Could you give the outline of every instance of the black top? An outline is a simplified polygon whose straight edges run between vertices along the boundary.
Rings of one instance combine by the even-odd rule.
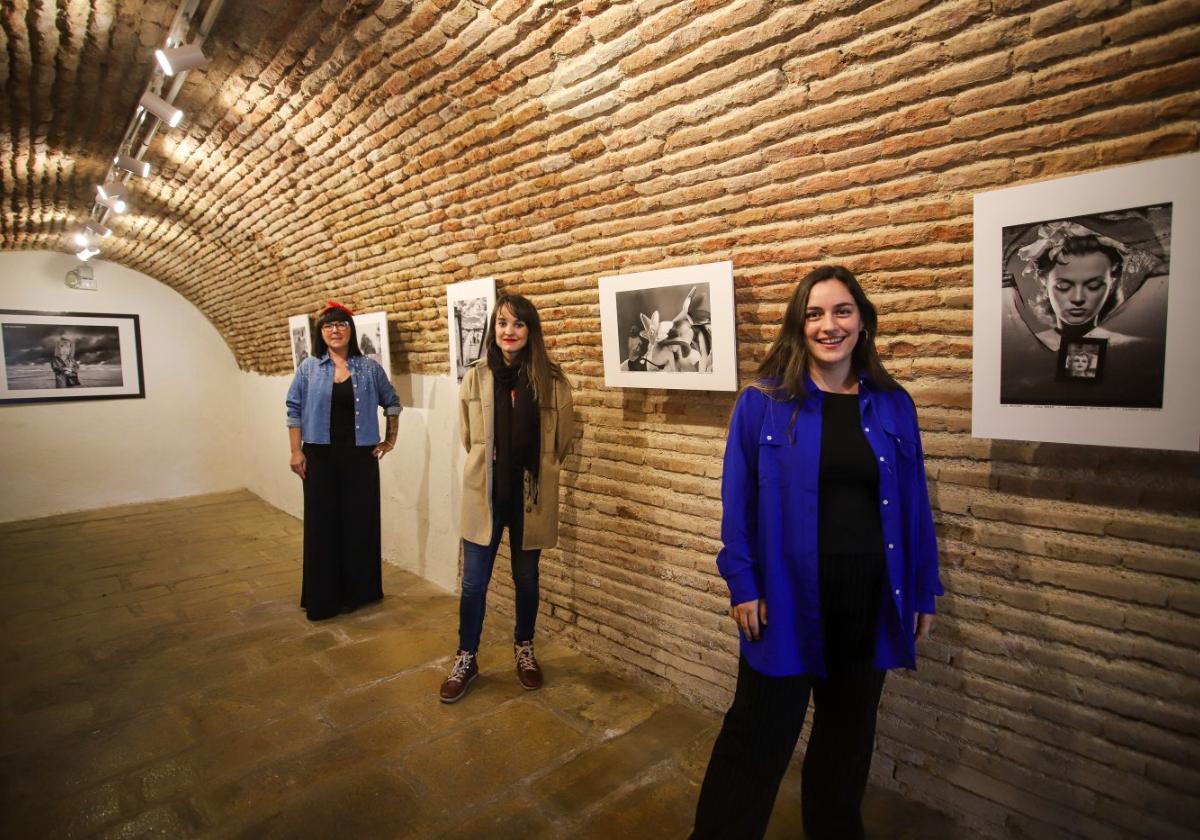
[[[352,378],[348,377],[344,382],[334,382],[332,389],[330,424],[330,442],[335,445],[350,446],[356,445],[354,392],[352,382]]]
[[[818,550],[820,554],[881,554],[883,541],[879,507],[879,464],[863,432],[857,394],[840,394],[825,392],[822,396],[822,428],[818,496]]]

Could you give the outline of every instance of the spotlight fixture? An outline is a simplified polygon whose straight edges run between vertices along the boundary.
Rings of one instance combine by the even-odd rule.
[[[96,187],[100,199],[107,200],[124,197],[126,193],[126,187],[122,182],[113,180],[106,182]]]
[[[150,163],[125,154],[120,154],[113,158],[114,164],[120,168],[130,172],[141,177],[148,177],[151,170]]]
[[[139,102],[140,107],[159,118],[170,127],[177,127],[183,119],[183,112],[177,109],[156,94],[145,92]]]
[[[102,198],[97,198],[96,204],[105,207],[118,214],[124,214],[128,209],[128,204],[122,199],[118,197],[108,199]]]
[[[84,226],[85,231],[89,232],[95,236],[101,238],[106,238],[112,235],[111,229],[95,222],[89,222]]]
[[[76,245],[80,248],[86,250],[95,241],[85,232],[76,232],[73,238]]]
[[[76,253],[77,258],[86,263],[91,258],[99,254],[100,252],[98,248],[84,248]]]
[[[164,74],[172,76],[179,72],[187,71],[206,64],[208,60],[199,45],[193,43],[171,48],[155,50],[155,56]]]

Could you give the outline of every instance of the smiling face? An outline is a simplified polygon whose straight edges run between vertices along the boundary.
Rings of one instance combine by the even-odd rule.
[[[321,325],[322,336],[328,349],[332,352],[341,354],[347,350],[351,337],[350,321],[333,320]]]
[[[1071,372],[1078,377],[1086,374],[1090,365],[1090,360],[1088,354],[1083,352],[1072,354],[1069,358],[1069,364]]]
[[[1064,258],[1048,272],[1045,279],[1050,305],[1060,325],[1079,326],[1095,322],[1113,284],[1112,265],[1106,254],[1092,252]]]
[[[809,354],[810,364],[828,370],[848,374],[851,363],[851,356],[862,329],[862,320],[859,308],[848,287],[838,279],[820,281],[812,287],[805,310],[804,321],[805,346]]]
[[[497,343],[507,364],[512,364],[518,354],[526,347],[529,336],[529,329],[526,323],[515,316],[510,307],[504,305],[497,311],[495,326]]]

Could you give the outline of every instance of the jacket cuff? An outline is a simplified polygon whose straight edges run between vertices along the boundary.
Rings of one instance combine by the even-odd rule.
[[[398,405],[392,406],[385,407],[385,416],[396,416],[400,415],[402,410],[402,406]]]
[[[730,592],[730,604],[734,605],[748,601],[756,600],[761,597],[757,581],[751,568],[741,572],[726,579]]]
[[[918,591],[916,594],[916,612],[923,614],[936,614],[936,594],[931,591]]]
[[[287,419],[287,428],[302,428],[302,422],[301,418],[294,418],[290,416]]]

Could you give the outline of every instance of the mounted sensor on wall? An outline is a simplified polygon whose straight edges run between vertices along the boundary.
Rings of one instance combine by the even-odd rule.
[[[199,67],[207,63],[208,59],[197,44],[188,44],[178,47],[155,50],[155,56],[164,74],[170,76]]]
[[[157,117],[172,128],[178,126],[183,118],[183,112],[153,93],[148,92],[143,94],[139,102],[140,107]]]
[[[121,154],[114,157],[113,162],[117,167],[130,172],[141,177],[148,177],[151,170],[150,164],[147,162],[128,155]]]

